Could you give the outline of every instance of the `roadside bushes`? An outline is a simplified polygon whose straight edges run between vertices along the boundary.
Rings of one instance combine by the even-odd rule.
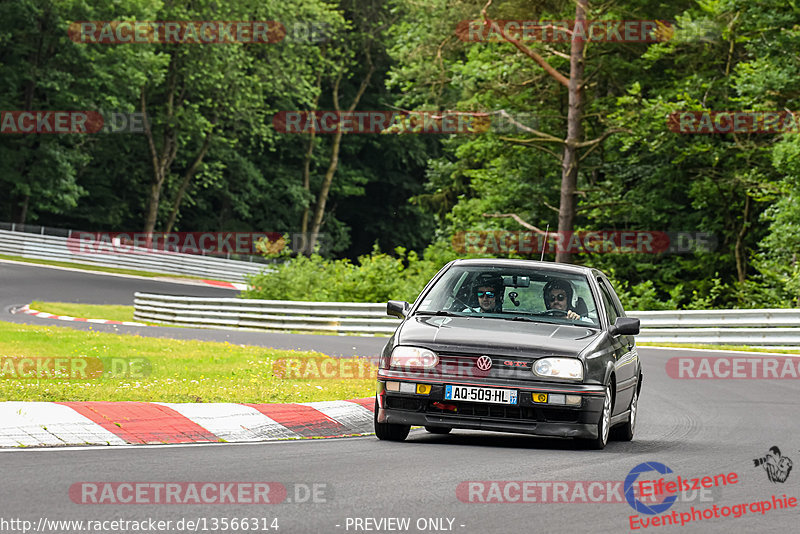
[[[348,259],[334,260],[326,259],[316,254],[309,257],[300,255],[277,265],[274,272],[264,272],[248,277],[249,289],[241,293],[242,298],[277,300],[343,302],[384,302],[388,300],[400,300],[413,301],[433,275],[445,264],[458,256],[445,241],[428,246],[421,259],[415,251],[407,252],[402,246],[395,249],[395,257],[381,252],[376,245],[371,254],[359,257],[357,265]]]

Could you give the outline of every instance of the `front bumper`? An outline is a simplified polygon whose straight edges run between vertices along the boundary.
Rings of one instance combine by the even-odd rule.
[[[377,421],[384,423],[401,424],[417,426],[440,426],[453,428],[520,433],[535,435],[595,439],[597,435],[597,425],[603,406],[604,387],[581,384],[556,384],[543,382],[499,383],[488,381],[480,385],[488,387],[498,387],[518,390],[518,404],[512,405],[444,400],[445,385],[476,385],[473,380],[466,383],[457,380],[437,382],[390,377],[390,381],[431,385],[430,394],[404,393],[386,390],[386,379],[379,376],[377,387],[378,403]],[[531,397],[535,393],[581,395],[581,404],[576,406],[535,403]]]

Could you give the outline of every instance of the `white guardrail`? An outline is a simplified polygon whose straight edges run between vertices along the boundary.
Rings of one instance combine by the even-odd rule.
[[[288,301],[228,298],[172,296],[136,292],[134,302],[134,320],[189,326],[199,326],[211,328],[242,328],[266,330],[326,331],[336,333],[374,333],[392,334],[401,321],[386,315],[386,304]]]
[[[397,318],[386,316],[386,303],[305,302],[224,298],[205,298],[135,293],[135,320],[190,326],[199,326],[213,328],[243,328],[265,330],[324,331],[335,333],[392,334],[400,322]],[[761,309],[753,310],[630,311],[627,315],[641,319],[642,330],[636,341],[645,342],[657,342],[748,345],[755,346],[800,346],[800,309]]]
[[[0,254],[14,255],[32,259],[40,259],[145,271],[159,273],[200,277],[210,279],[241,283],[245,283],[245,274],[256,274],[267,267],[267,264],[234,260],[222,258],[131,247],[131,253],[113,253],[109,252],[81,253],[80,247],[68,245],[68,238],[64,237],[13,231],[0,230]]]

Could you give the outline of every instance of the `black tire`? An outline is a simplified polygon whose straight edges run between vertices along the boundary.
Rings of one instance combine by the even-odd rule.
[[[614,428],[614,432],[613,435],[614,439],[621,441],[631,441],[634,436],[638,407],[638,386],[634,391],[630,407],[629,406],[630,412],[628,421],[624,424]]]
[[[376,436],[379,440],[396,441],[404,441],[409,433],[411,426],[409,425],[405,425],[386,423],[381,423],[377,422],[378,406],[377,398],[375,402],[374,419],[374,427]]]
[[[430,433],[435,434],[448,434],[451,432],[452,428],[447,427],[429,426],[424,426],[425,430]]]
[[[605,389],[604,404],[597,425],[598,437],[593,439],[586,439],[582,441],[587,449],[600,450],[604,449],[608,441],[610,430],[610,420],[613,403],[611,386],[606,384]]]

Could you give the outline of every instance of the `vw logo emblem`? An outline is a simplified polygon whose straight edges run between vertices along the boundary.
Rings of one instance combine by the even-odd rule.
[[[488,371],[492,366],[492,359],[488,356],[484,355],[479,357],[476,362],[476,366],[479,370],[484,371]]]

